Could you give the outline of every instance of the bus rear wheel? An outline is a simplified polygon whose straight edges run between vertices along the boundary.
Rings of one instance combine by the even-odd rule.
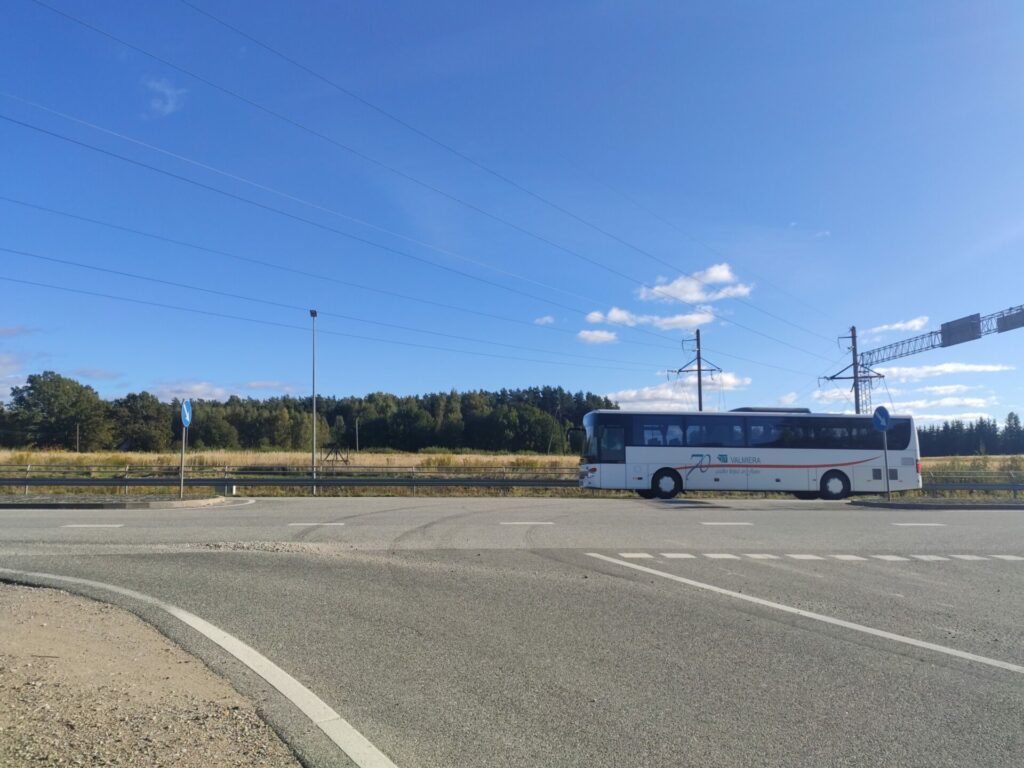
[[[682,480],[678,473],[672,469],[663,468],[657,471],[652,478],[652,492],[657,498],[664,499],[671,499],[682,492]]]
[[[835,469],[825,473],[821,480],[821,498],[828,500],[840,500],[846,498],[850,493],[850,484],[849,480],[845,474]]]
[[[636,491],[638,496],[644,499],[651,499],[655,498],[655,494],[653,490],[645,490],[641,489]]]

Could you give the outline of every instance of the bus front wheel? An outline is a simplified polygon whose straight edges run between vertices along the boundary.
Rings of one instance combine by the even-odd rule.
[[[682,479],[676,471],[671,469],[660,469],[654,475],[652,479],[652,490],[655,496],[661,499],[671,499],[682,492]]]
[[[821,480],[821,497],[826,500],[840,500],[846,498],[850,493],[850,482],[846,475],[839,471],[835,470],[831,470],[824,475]]]

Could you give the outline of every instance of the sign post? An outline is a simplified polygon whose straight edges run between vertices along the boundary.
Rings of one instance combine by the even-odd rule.
[[[874,410],[873,419],[873,425],[876,430],[882,432],[883,442],[884,471],[887,502],[891,501],[890,478],[887,450],[887,432],[891,426],[891,419],[888,411],[884,406],[880,406]]]
[[[184,499],[184,494],[185,459],[188,430],[192,420],[192,406],[189,399],[185,399],[182,403],[181,408],[182,436],[182,449],[181,454],[179,499]]]

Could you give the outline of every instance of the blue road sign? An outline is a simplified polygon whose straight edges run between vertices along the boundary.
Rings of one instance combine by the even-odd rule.
[[[883,406],[878,406],[873,413],[873,425],[876,430],[881,432],[885,432],[889,430],[891,425],[891,419],[888,410]]]
[[[181,409],[181,420],[184,427],[189,427],[192,420],[192,406],[190,400],[187,399],[182,402]]]

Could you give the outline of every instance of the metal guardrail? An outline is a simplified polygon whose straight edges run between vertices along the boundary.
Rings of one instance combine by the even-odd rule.
[[[253,487],[284,486],[307,487],[463,487],[510,487],[555,488],[578,487],[578,480],[534,478],[457,478],[423,477],[318,477],[314,480],[310,477],[231,477],[184,478],[185,487],[215,487],[230,486]],[[178,487],[179,479],[175,477],[116,477],[96,478],[38,477],[20,478],[0,477],[0,486],[51,487]]]

